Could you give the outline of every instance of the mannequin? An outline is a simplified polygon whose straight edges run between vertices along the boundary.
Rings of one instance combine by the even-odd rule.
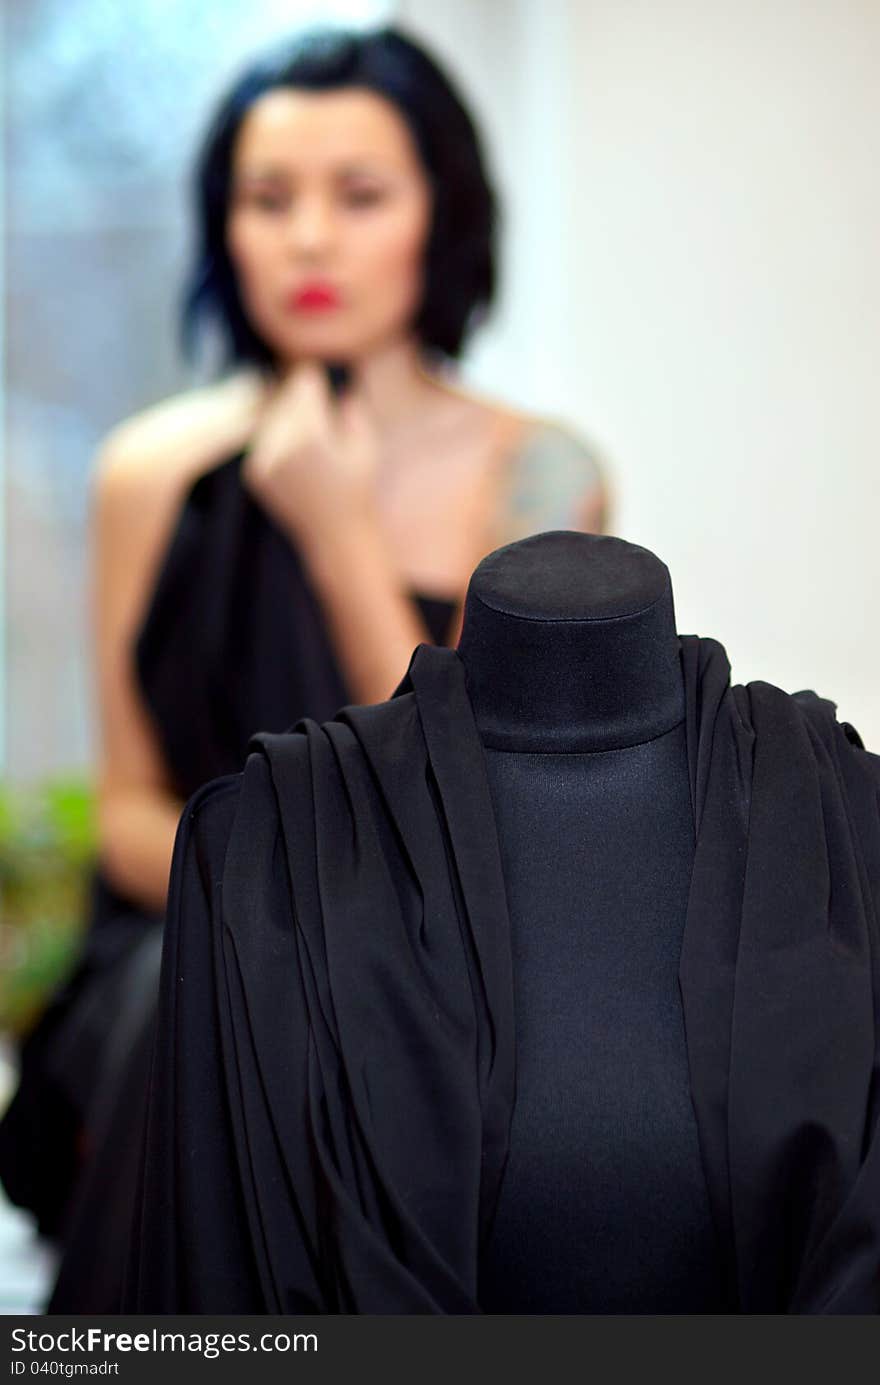
[[[191,799],[180,822],[172,870],[143,1172],[134,1218],[123,1311],[434,1313],[525,1312],[880,1313],[880,762],[814,693],[790,695],[761,682],[732,687],[725,652],[715,641],[676,635],[668,572],[651,553],[622,541],[564,532],[539,535],[490,554],[472,575],[459,650],[419,644],[392,699],[254,738],[244,774],[212,782]]]
[[[517,1092],[508,1165],[481,1279],[481,1301],[488,1312],[668,1312],[717,1310],[722,1306],[717,1256],[689,1091],[685,1040],[677,973],[695,845],[684,724],[684,690],[669,571],[653,554],[621,540],[556,531],[498,551],[480,564],[469,586],[459,650],[487,763],[510,911],[516,1023]]]

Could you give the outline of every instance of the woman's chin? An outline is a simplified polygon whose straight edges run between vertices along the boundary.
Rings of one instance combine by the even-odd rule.
[[[348,360],[358,353],[358,342],[357,335],[334,324],[315,323],[314,325],[297,326],[297,330],[276,334],[274,344],[280,354],[291,360],[315,357],[331,360]]]

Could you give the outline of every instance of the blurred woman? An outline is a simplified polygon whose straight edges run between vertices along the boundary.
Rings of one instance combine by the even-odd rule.
[[[25,1047],[21,1088],[0,1130],[0,1170],[10,1196],[37,1212],[42,1229],[76,1242],[98,1199],[125,1216],[140,1071],[145,1067],[172,844],[184,801],[202,782],[241,768],[251,732],[286,729],[304,715],[324,721],[343,704],[388,698],[418,642],[456,643],[466,581],[482,555],[507,541],[550,528],[601,529],[605,495],[591,451],[563,429],[452,384],[448,369],[491,304],[495,285],[496,206],[471,118],[448,79],[419,47],[392,28],[368,33],[317,33],[249,71],[222,102],[198,165],[199,252],[184,311],[189,346],[209,322],[225,344],[229,369],[218,383],[174,397],[117,426],[100,451],[94,484],[95,616],[101,755],[98,793],[100,853],[95,909],[82,962]],[[116,1269],[91,1298],[56,1293],[56,1311],[112,1308]],[[74,1254],[69,1282],[104,1272]],[[95,1153],[72,1212],[70,1193],[79,1165]]]

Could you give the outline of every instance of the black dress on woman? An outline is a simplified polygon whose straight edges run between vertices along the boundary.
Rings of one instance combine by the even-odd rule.
[[[306,715],[322,721],[353,700],[332,648],[322,608],[293,546],[241,482],[242,451],[199,477],[186,496],[135,649],[136,672],[178,794],[185,800],[203,783],[243,767],[248,739],[257,730],[282,731]],[[109,1239],[116,1239],[110,1205],[124,1218],[132,1203],[128,1174],[135,1166],[139,1137],[137,1073],[146,1067],[164,921],[114,890],[98,870],[84,952],[69,982],[61,989],[23,1047],[21,1085],[0,1126],[0,1176],[11,1199],[34,1212],[43,1233],[60,1236],[67,1250],[52,1308],[94,1312],[114,1306],[116,1272],[97,1253],[96,1205]],[[446,640],[456,603],[411,592],[434,642]],[[84,1152],[87,1170],[71,1202],[71,1195]]]

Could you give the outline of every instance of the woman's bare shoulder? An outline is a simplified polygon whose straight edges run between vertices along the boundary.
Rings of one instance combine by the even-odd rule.
[[[96,457],[91,486],[94,530],[99,558],[99,591],[126,610],[131,620],[142,608],[155,577],[185,496],[197,479],[247,444],[255,423],[257,398],[253,382],[238,378],[175,395],[123,420],[106,435]]]
[[[607,523],[608,497],[606,469],[597,447],[577,430],[560,420],[520,409],[469,391],[458,391],[462,406],[479,411],[494,435],[499,478],[493,527],[494,542],[498,545],[542,531],[565,528],[601,532]]]
[[[258,376],[242,373],[220,382],[182,392],[162,400],[122,420],[105,435],[96,456],[93,480],[99,491],[132,491],[141,496],[182,488],[246,443],[254,427],[263,387]]]
[[[510,405],[480,390],[454,379],[436,374],[430,379],[437,399],[441,402],[440,417],[462,428],[494,433],[502,444],[504,439],[514,440],[527,431],[529,424],[527,416]]]
[[[601,469],[596,448],[592,443],[562,421],[519,408],[489,394],[458,383],[445,380],[436,382],[451,407],[458,412],[459,417],[492,432],[498,441],[498,446],[507,461],[527,464],[534,458],[564,456],[570,463],[580,458],[584,475],[597,477]]]
[[[573,484],[601,484],[603,466],[598,448],[592,441],[577,429],[558,419],[544,415],[520,415],[520,431],[514,457],[522,467],[542,468],[555,466],[560,471],[567,469]]]

